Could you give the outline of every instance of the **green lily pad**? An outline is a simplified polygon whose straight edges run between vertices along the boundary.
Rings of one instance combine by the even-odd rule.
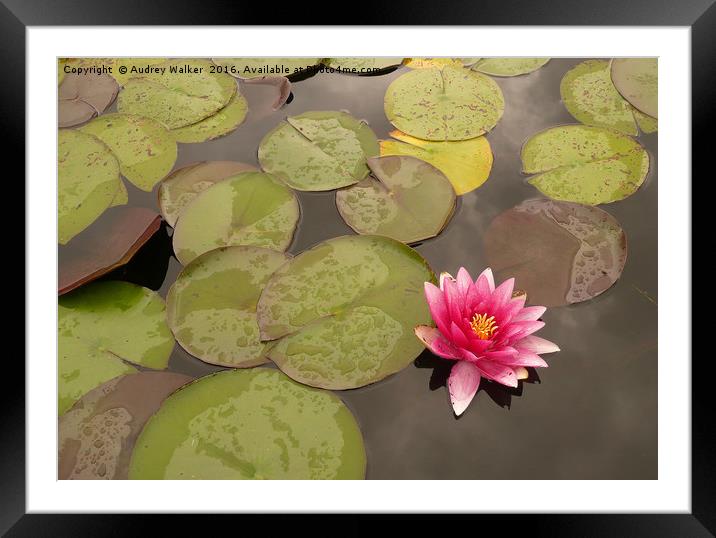
[[[93,74],[81,75],[73,73],[63,77],[63,81],[58,90],[58,127],[72,127],[86,122],[104,112],[116,98],[119,88],[116,82],[111,76],[104,74]]]
[[[416,69],[402,75],[391,83],[385,94],[384,107],[387,118],[396,128],[414,137],[432,141],[455,140],[467,140],[481,135],[491,130],[498,122],[504,112],[504,98],[498,85],[489,77],[465,68],[447,65],[443,68]]]
[[[58,135],[58,242],[65,244],[96,220],[112,203],[121,185],[120,166],[112,151],[96,137],[74,130],[59,130]]]
[[[645,114],[654,118],[658,118],[658,58],[622,58],[611,60],[611,78],[618,92],[637,109]]]
[[[171,173],[160,185],[158,193],[160,210],[164,218],[170,226],[174,227],[179,216],[186,205],[209,187],[222,180],[246,171],[257,171],[256,167],[243,163],[231,161],[204,161],[185,166]]]
[[[322,58],[212,58],[213,62],[217,65],[222,66],[228,74],[237,78],[246,79],[274,75],[290,77],[298,74],[317,65],[321,62]]]
[[[260,341],[256,313],[256,305],[263,287],[270,277],[288,258],[285,254],[267,249],[249,246],[236,246],[216,249],[199,256],[183,269],[167,295],[167,321],[179,344],[189,353],[205,362],[228,367],[250,367],[266,362],[265,344]]]
[[[148,69],[159,64],[166,62],[169,58],[115,58],[113,61],[113,70],[112,75],[122,87],[131,78],[143,77],[147,73]],[[126,72],[122,73],[120,68],[126,68]]]
[[[177,142],[186,143],[199,143],[215,139],[228,134],[236,130],[245,119],[248,111],[248,103],[242,94],[237,91],[227,106],[220,110],[215,114],[197,123],[173,130],[171,132]]]
[[[330,111],[312,111],[293,117],[289,117],[266,135],[259,145],[258,156],[262,169],[274,175],[295,189],[305,191],[319,191],[330,190],[354,184],[369,174],[365,158],[378,155],[379,149],[375,135],[365,122],[358,121],[347,113]]]
[[[343,72],[354,73],[360,75],[364,75],[399,66],[402,62],[404,58],[382,57],[346,57],[342,58],[329,58],[326,64],[330,67]]]
[[[190,377],[181,374],[166,372],[142,372],[116,377],[87,393],[66,413],[59,419],[59,446],[58,479],[98,480],[127,479],[130,458],[135,442],[146,422],[158,409],[163,400],[173,392],[190,381]]]
[[[560,88],[562,100],[570,114],[581,123],[614,129],[632,135],[637,135],[638,131],[631,105],[623,98],[613,85],[610,74],[610,65],[608,61],[600,60],[589,60],[579,64],[567,72],[561,81]]]
[[[445,227],[455,209],[456,195],[451,183],[442,172],[430,164],[417,158],[408,156],[386,156],[370,158],[367,162],[373,174],[361,182],[336,193],[336,202],[340,215],[349,226],[360,234],[375,234],[387,236],[405,243],[412,243],[436,236]]]
[[[471,64],[471,69],[488,75],[502,77],[512,77],[530,73],[542,67],[548,63],[551,58],[481,58]]]
[[[120,181],[120,186],[112,201],[110,207],[115,207],[125,205],[127,204],[129,199],[128,196],[128,191],[124,183]]]
[[[155,185],[171,171],[177,158],[177,146],[170,132],[158,122],[149,118],[126,114],[107,114],[98,118],[81,128],[81,131],[95,136],[103,141],[113,152],[119,161],[122,175],[139,188],[145,191],[151,191]]]
[[[648,134],[653,133],[658,131],[658,120],[641,112],[635,108],[632,107],[633,114],[639,128],[641,132]]]
[[[154,369],[165,369],[175,342],[165,321],[165,305],[163,299],[155,292],[128,282],[105,281],[91,283],[59,298],[58,327],[59,373],[59,411],[62,415],[76,400],[98,385],[116,376],[135,371],[126,361]]]
[[[548,129],[535,135],[523,146],[521,155],[524,173],[538,175],[529,179],[529,183],[551,198],[593,205],[614,202],[625,198],[636,192],[646,178],[649,168],[649,155],[641,145],[629,136],[604,128],[580,125],[568,125]]]
[[[203,192],[186,206],[176,224],[173,239],[174,249],[177,258],[184,266],[203,253],[224,246],[249,245],[269,248],[274,250],[285,251],[291,243],[300,214],[298,200],[293,192],[268,174],[257,172],[244,172],[215,184]]]
[[[599,208],[558,201],[537,199],[526,201],[498,215],[484,233],[484,246],[489,266],[495,271],[498,280],[516,277],[516,287],[525,291],[531,303],[549,306],[558,306],[586,301],[606,291],[620,278],[627,256],[627,243],[625,233],[615,218]]]
[[[152,67],[165,71],[148,73],[139,78],[130,78],[119,93],[117,108],[119,112],[149,117],[158,120],[171,130],[196,123],[214,114],[227,105],[237,90],[235,80],[228,75],[221,73],[210,73],[211,63],[204,60],[170,60]]]
[[[165,400],[158,412],[150,419],[138,439],[131,459],[129,479],[361,479],[365,478],[366,456],[362,436],[355,418],[339,398],[330,392],[309,388],[294,382],[276,370],[261,368],[252,370],[228,370],[204,377],[182,388]]]
[[[257,307],[261,340],[278,340],[267,353],[281,370],[297,381],[317,387],[333,389],[349,389],[373,383],[404,368],[423,351],[423,346],[413,335],[414,326],[432,323],[423,292],[424,281],[435,281],[434,273],[420,254],[401,243],[384,236],[346,236],[327,240],[300,254],[277,270],[264,289]]]

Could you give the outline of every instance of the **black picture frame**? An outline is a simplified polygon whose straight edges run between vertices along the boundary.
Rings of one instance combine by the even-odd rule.
[[[488,3],[461,0],[446,7],[444,3],[395,0],[388,2],[363,2],[360,9],[350,15],[350,24],[464,25],[683,26],[691,27],[692,51],[692,170],[706,172],[713,112],[713,89],[716,85],[716,6],[713,0],[608,0],[575,2],[571,0],[504,0]],[[4,79],[0,87],[0,111],[3,122],[5,157],[24,155],[25,135],[26,26],[98,25],[166,25],[263,24],[334,23],[325,17],[326,9],[307,9],[306,4],[264,5],[216,1],[193,2],[174,0],[137,1],[63,0],[1,0],[0,5],[0,66]],[[713,536],[716,532],[716,470],[714,422],[708,410],[712,369],[707,366],[711,354],[693,356],[692,369],[692,510],[691,514],[519,515],[470,516],[516,533],[521,531],[552,536]],[[86,515],[34,515],[25,513],[25,403],[24,364],[6,356],[6,382],[3,391],[0,470],[0,533],[16,536],[83,536],[143,534],[149,522],[161,518],[164,526],[166,516]],[[204,530],[211,515],[171,520],[185,532]],[[410,516],[410,522],[425,532],[447,530],[442,519],[426,521],[422,516]],[[379,516],[366,516],[341,527],[355,534],[375,528],[371,519]],[[284,518],[276,516],[251,516],[270,520],[273,533]],[[687,274],[679,285],[686,292],[691,293]],[[16,177],[25,172],[23,158],[13,158],[20,165]],[[465,523],[452,518],[449,527]],[[336,21],[347,20],[337,12]]]

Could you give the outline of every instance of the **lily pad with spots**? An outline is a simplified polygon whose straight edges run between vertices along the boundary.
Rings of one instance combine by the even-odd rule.
[[[127,479],[130,459],[135,442],[146,422],[158,409],[164,399],[193,378],[181,374],[166,372],[142,372],[116,377],[87,393],[66,413],[59,419],[59,446],[58,479],[98,480]]]
[[[522,75],[530,73],[539,69],[548,63],[551,58],[481,58],[476,62],[471,65],[471,69],[488,75],[502,77],[510,77]]]
[[[59,298],[58,326],[59,378],[59,414],[63,414],[75,401],[95,387],[119,375],[136,371],[129,363],[155,369],[165,369],[175,342],[165,320],[165,305],[163,299],[153,291],[127,282],[105,281],[91,283]]]
[[[413,70],[402,75],[393,81],[387,89],[384,100],[384,109],[387,118],[396,128],[411,136],[430,141],[444,141],[465,140],[477,137],[491,130],[498,122],[504,112],[504,98],[498,85],[489,77],[462,67],[445,66],[441,69],[433,68]]]
[[[230,367],[250,367],[266,362],[266,344],[260,341],[256,313],[256,305],[263,287],[276,269],[285,263],[289,257],[283,253],[253,246],[236,246],[216,249],[199,256],[183,269],[167,295],[167,321],[179,344],[192,355],[207,363]]]
[[[289,117],[266,135],[259,145],[258,156],[262,169],[274,175],[296,190],[309,191],[322,191],[335,189],[354,184],[363,179],[369,173],[365,158],[379,155],[379,148],[375,135],[365,122],[360,121],[343,112],[327,111],[310,111],[294,117]]]
[[[330,392],[309,388],[294,382],[278,371],[262,368],[251,370],[230,370],[203,377],[182,388],[165,400],[158,412],[149,420],[136,443],[131,459],[129,479],[234,479],[361,479],[365,478],[366,456],[362,436],[355,418],[339,398]]]
[[[184,143],[199,143],[215,139],[228,134],[237,129],[245,119],[248,111],[248,103],[242,94],[238,90],[227,106],[223,108],[213,115],[197,123],[176,129],[172,129],[171,133],[177,142]]]
[[[627,135],[603,128],[580,125],[567,125],[548,129],[535,135],[526,142],[521,153],[524,173],[537,175],[529,179],[529,183],[551,198],[593,205],[614,202],[634,194],[644,181],[649,169],[649,154],[639,143]]]
[[[618,58],[611,61],[611,78],[616,88],[623,97],[637,109],[645,114],[654,118],[658,118],[658,58]]]
[[[269,174],[257,172],[245,172],[216,183],[203,192],[186,206],[176,224],[173,239],[174,249],[177,258],[184,266],[203,253],[224,246],[249,245],[268,248],[279,251],[285,251],[291,242],[301,213],[295,193],[276,180]]]
[[[413,335],[414,326],[432,323],[422,291],[425,281],[435,282],[435,275],[420,254],[401,243],[385,236],[346,236],[327,240],[300,254],[276,271],[262,293],[256,310],[262,341],[277,341],[268,351],[268,356],[289,376],[302,383],[327,389],[350,389],[373,383],[406,367],[423,350],[423,346]]]
[[[558,306],[586,301],[604,292],[618,280],[623,270],[627,254],[626,236],[616,219],[599,208],[552,200],[536,199],[526,201],[496,217],[485,232],[484,243],[488,263],[499,280],[516,277],[515,287],[525,291],[531,303],[549,306]]]
[[[213,62],[217,65],[225,68],[225,72],[237,78],[246,79],[267,76],[272,76],[276,75],[289,77],[297,75],[316,66],[321,62],[322,58],[269,58],[212,58]]]
[[[122,175],[139,188],[145,191],[151,191],[155,185],[171,171],[177,158],[177,145],[170,132],[160,123],[150,118],[127,114],[107,114],[94,120],[81,128],[81,131],[95,136],[104,142],[113,152],[119,161]]]
[[[436,68],[441,69],[446,66],[457,67],[461,67],[465,65],[462,58],[436,57],[431,58],[423,57],[421,58],[404,58],[404,65],[411,69],[425,69]]]
[[[380,140],[380,155],[407,155],[416,157],[431,164],[445,174],[452,184],[456,194],[463,195],[481,186],[488,178],[492,167],[493,157],[489,142],[486,137],[482,136],[463,141],[454,141],[432,142],[416,138],[396,130],[388,134],[396,140]]]
[[[119,86],[113,78],[105,74],[90,74],[83,75],[75,74],[69,74],[63,77],[63,81],[58,90],[58,127],[70,127],[82,124],[103,113],[115,99],[119,90]]]
[[[188,165],[173,172],[160,183],[158,194],[160,210],[164,218],[171,227],[175,226],[177,219],[186,205],[209,187],[222,180],[246,171],[257,171],[255,166],[233,161],[205,161]]]
[[[326,62],[328,66],[342,72],[364,75],[382,71],[399,66],[403,62],[403,58],[387,57],[344,57],[342,58],[331,58]]]
[[[121,186],[120,165],[111,150],[100,140],[92,135],[69,129],[59,131],[58,136],[58,242],[65,244],[96,220],[113,202]]]
[[[115,58],[113,62],[113,70],[112,75],[122,87],[132,78],[141,78],[149,72],[153,66],[166,62],[169,58]],[[126,72],[122,73],[120,68],[125,68]]]
[[[454,211],[456,198],[452,185],[442,172],[430,164],[417,158],[408,156],[385,156],[372,158],[367,161],[373,174],[361,182],[336,193],[336,202],[340,215],[348,225],[358,233],[384,235],[405,243],[413,243],[436,236],[446,225]]]
[[[152,72],[141,77],[129,79],[119,93],[117,109],[120,113],[134,114],[156,119],[170,129],[175,129],[196,123],[211,116],[227,105],[237,90],[235,80],[228,75],[221,73],[210,73],[211,61],[195,60],[170,60],[155,67],[166,69],[162,72]]]

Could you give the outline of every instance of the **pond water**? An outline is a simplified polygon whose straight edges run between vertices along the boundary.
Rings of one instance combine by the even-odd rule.
[[[364,436],[368,460],[367,479],[657,479],[657,133],[638,137],[650,154],[652,167],[644,184],[631,198],[600,207],[618,219],[627,236],[629,249],[625,270],[617,283],[597,298],[573,305],[548,309],[540,335],[559,344],[562,352],[545,356],[550,366],[514,390],[484,381],[471,405],[461,418],[454,417],[444,384],[451,364],[425,352],[409,367],[377,384],[337,393],[354,413]],[[415,247],[437,272],[455,272],[463,265],[475,276],[488,265],[483,246],[483,234],[495,216],[527,199],[542,197],[521,172],[520,149],[525,140],[542,129],[575,122],[560,101],[559,80],[581,59],[556,59],[527,76],[496,78],[506,100],[504,116],[488,135],[495,162],[486,184],[460,198],[454,218],[440,235]],[[292,100],[278,111],[270,109],[275,94],[270,86],[241,84],[241,90],[250,104],[247,119],[233,134],[201,144],[180,144],[175,169],[200,160],[232,160],[258,165],[257,148],[261,138],[284,117],[312,110],[344,110],[368,122],[380,140],[393,129],[383,113],[383,97],[389,84],[408,69],[404,66],[388,74],[362,77],[323,71],[294,83]],[[163,226],[129,264],[104,278],[127,280],[166,293],[182,268],[171,252],[171,228]],[[296,254],[325,239],[354,233],[341,219],[335,205],[335,192],[316,193],[298,192],[302,217],[289,252]],[[197,377],[222,369],[197,360],[175,344],[168,370]],[[156,189],[146,194],[127,182],[130,205],[158,210]],[[76,238],[102,233],[101,219]],[[59,247],[59,264],[66,263],[72,252],[68,247]]]

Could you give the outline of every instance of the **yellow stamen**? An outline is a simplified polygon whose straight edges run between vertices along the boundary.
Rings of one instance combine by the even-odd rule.
[[[473,331],[481,340],[490,339],[498,327],[495,323],[494,316],[487,317],[487,314],[475,314],[472,319],[470,324]]]

